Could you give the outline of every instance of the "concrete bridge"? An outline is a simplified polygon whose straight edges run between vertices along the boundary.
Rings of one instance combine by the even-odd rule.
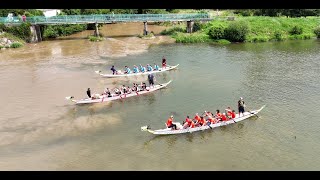
[[[51,25],[74,24],[96,24],[95,35],[97,36],[99,35],[98,24],[118,23],[125,22],[144,22],[144,27],[143,34],[146,35],[148,34],[147,26],[147,22],[177,22],[182,21],[187,22],[187,32],[192,34],[192,29],[194,21],[208,21],[212,20],[209,14],[205,13],[194,13],[192,14],[109,14],[87,15],[68,15],[48,17],[42,16],[27,17],[24,19],[17,17],[0,17],[0,23],[3,23],[7,25],[20,25],[21,23],[28,22],[33,26],[30,27],[33,37],[33,42],[37,42],[42,40],[40,29],[40,25]]]

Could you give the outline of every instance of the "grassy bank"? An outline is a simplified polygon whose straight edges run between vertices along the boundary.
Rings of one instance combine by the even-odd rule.
[[[316,37],[319,37],[319,25],[320,17],[294,18],[278,17],[256,16],[251,16],[249,17],[236,17],[235,21],[219,20],[214,20],[201,25],[199,30],[195,33],[189,34],[185,32],[186,25],[179,25],[162,32],[163,35],[169,35],[177,41],[175,42],[184,43],[216,42],[225,44],[227,41],[236,42],[265,42],[274,40],[279,41],[291,39],[308,39]]]

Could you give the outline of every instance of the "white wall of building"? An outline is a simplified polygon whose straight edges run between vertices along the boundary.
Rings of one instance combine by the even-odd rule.
[[[61,11],[62,10],[54,9],[42,9],[40,10],[44,12],[43,13],[46,17],[50,17],[58,15]]]

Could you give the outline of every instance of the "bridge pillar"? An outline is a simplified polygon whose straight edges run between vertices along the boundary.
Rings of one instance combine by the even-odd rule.
[[[144,24],[144,28],[143,35],[148,35],[147,24],[147,22],[143,22]]]
[[[97,37],[99,36],[98,23],[95,23],[95,27],[94,36],[98,36]]]
[[[192,33],[193,32],[193,28],[194,22],[192,21],[187,21],[187,33]]]
[[[41,42],[42,41],[42,37],[40,27],[40,25],[34,25],[30,26],[31,35],[30,42],[33,43]]]

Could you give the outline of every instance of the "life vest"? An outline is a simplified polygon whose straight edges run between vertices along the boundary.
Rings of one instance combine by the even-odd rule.
[[[168,127],[171,126],[173,121],[172,118],[170,118],[166,121],[168,122],[166,123]]]

